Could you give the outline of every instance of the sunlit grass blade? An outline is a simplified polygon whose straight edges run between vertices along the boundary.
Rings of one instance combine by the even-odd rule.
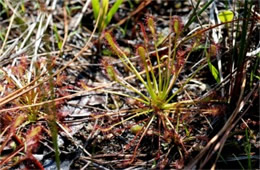
[[[207,60],[209,69],[214,78],[217,82],[218,83],[220,83],[219,73],[215,66],[211,63],[210,59]]]
[[[105,21],[105,27],[109,24],[112,18],[119,8],[123,1],[124,0],[116,0],[116,1],[113,5],[112,7],[107,14]]]
[[[94,15],[95,20],[97,20],[100,8],[100,5],[99,0],[91,0],[92,4],[92,7]]]
[[[217,82],[218,83],[220,83],[220,78],[219,73],[215,66],[211,63],[210,57],[210,53],[209,51],[208,53],[206,48],[204,49],[208,64],[209,69],[214,78]]]
[[[106,26],[105,23],[105,21],[107,14],[109,4],[109,0],[102,0],[99,12],[101,13],[100,16],[99,28],[99,32],[102,32]]]

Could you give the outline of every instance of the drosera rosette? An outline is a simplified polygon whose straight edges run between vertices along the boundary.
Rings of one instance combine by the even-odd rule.
[[[2,158],[0,162],[0,167],[10,168],[12,167],[16,167],[19,165],[23,165],[27,168],[32,169],[44,169],[42,165],[33,155],[37,149],[41,138],[41,133],[42,129],[41,125],[32,126],[28,132],[24,132],[24,134],[21,130],[22,123],[27,119],[27,115],[21,114],[15,118],[14,119],[9,129],[4,131],[1,135],[5,135],[5,141],[1,144],[0,151]],[[12,153],[10,154],[2,153],[5,149],[6,147],[10,147],[12,151]],[[19,154],[20,151],[20,153],[24,152],[26,154]],[[12,160],[17,160],[15,161],[10,161]],[[8,134],[4,134],[7,133],[8,131]]]
[[[189,37],[183,37],[182,32],[183,25],[180,17],[174,17],[170,26],[171,32],[165,38],[164,42],[160,44],[167,47],[167,54],[159,52],[157,41],[157,34],[153,17],[147,17],[147,27],[152,36],[152,40],[149,41],[145,27],[141,22],[139,24],[144,40],[144,44],[136,46],[136,52],[139,58],[141,67],[137,67],[133,61],[128,56],[120,47],[110,32],[105,32],[104,37],[113,52],[121,61],[126,68],[131,74],[131,78],[135,78],[140,85],[135,86],[128,82],[126,78],[119,76],[115,70],[113,65],[108,63],[104,64],[107,74],[111,80],[116,82],[135,94],[124,93],[113,91],[107,91],[114,95],[119,95],[130,98],[133,103],[142,103],[142,107],[130,109],[115,113],[110,113],[94,116],[94,118],[109,117],[117,116],[120,120],[116,122],[112,121],[108,122],[102,127],[97,127],[104,132],[114,130],[120,125],[125,128],[125,123],[136,119],[138,123],[130,126],[130,131],[134,132],[135,136],[133,140],[125,147],[125,151],[135,145],[133,155],[131,159],[126,161],[128,164],[133,162],[140,151],[139,148],[145,136],[152,134],[158,138],[158,152],[156,158],[160,167],[164,167],[169,153],[161,157],[161,150],[162,144],[173,144],[177,149],[179,154],[180,160],[184,160],[189,153],[187,147],[184,142],[187,137],[180,132],[185,131],[186,126],[182,125],[188,117],[184,115],[196,112],[197,107],[192,107],[201,102],[201,98],[191,99],[178,101],[174,98],[183,92],[185,86],[203,67],[206,63],[206,61],[201,64],[184,82],[180,83],[179,78],[183,70],[188,59],[194,50],[202,43],[201,38],[201,34],[193,35]],[[153,54],[150,54],[151,48],[156,49]],[[189,42],[189,45],[184,47],[184,42]],[[177,90],[173,92],[173,87],[178,87]],[[139,68],[143,68],[140,72]],[[137,140],[138,138],[138,142],[133,142]],[[150,44],[154,45],[151,47]]]
[[[36,166],[29,169],[43,169],[41,164],[30,154],[34,149],[41,138],[42,130],[46,125],[46,121],[50,127],[45,129],[50,132],[47,136],[52,137],[58,133],[56,123],[62,121],[67,114],[60,109],[65,100],[61,100],[55,103],[54,99],[68,95],[67,90],[74,87],[64,84],[64,80],[67,79],[66,74],[59,74],[54,78],[53,78],[48,81],[43,81],[46,77],[51,75],[56,65],[56,59],[53,57],[47,58],[43,57],[33,64],[35,71],[31,72],[32,81],[28,77],[30,63],[27,55],[22,55],[13,65],[3,68],[5,81],[1,81],[1,86],[5,87],[5,92],[0,100],[3,107],[0,112],[1,120],[7,121],[8,123],[0,123],[0,128],[4,131],[0,133],[1,137],[5,137],[7,142],[13,141],[11,139],[15,138],[17,145],[13,153],[8,153],[4,160],[0,162],[0,167],[11,167],[16,165],[15,162],[34,162]],[[0,141],[0,153],[5,150],[6,142]],[[12,97],[23,90],[31,89],[16,98]],[[28,157],[18,157],[19,152],[23,152]],[[33,105],[39,103],[43,103],[43,104],[34,106]],[[45,102],[49,102],[51,104],[44,104]],[[10,131],[9,136],[6,132]],[[11,127],[7,124],[13,124]],[[17,108],[16,110],[12,110],[13,108]],[[28,130],[29,129],[28,133],[24,132]],[[54,145],[55,141],[53,141]]]

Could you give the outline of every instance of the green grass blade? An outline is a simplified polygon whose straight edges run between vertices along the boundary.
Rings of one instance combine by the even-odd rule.
[[[100,4],[99,0],[91,0],[92,4],[93,11],[95,20],[97,20],[100,8]]]
[[[200,2],[200,0],[197,2],[197,4],[195,8],[192,16],[185,25],[183,30],[186,30],[196,19],[197,21],[197,16],[201,15],[208,7],[214,0],[211,0],[207,2],[197,14],[196,15],[196,11]]]
[[[99,29],[99,32],[102,32],[105,28],[106,26],[105,21],[105,17],[106,19],[109,4],[109,0],[102,0],[102,1],[99,12],[100,14],[100,20],[98,24],[100,25],[98,25]]]
[[[56,41],[57,41],[58,47],[60,51],[62,46],[62,41],[59,34],[58,35],[58,30],[56,24],[54,24],[53,29]]]
[[[211,63],[210,58],[210,51],[209,54],[206,50],[206,47],[204,50],[206,54],[207,61],[209,69],[212,75],[217,82],[218,83],[220,83],[220,79],[219,72],[213,64]]]
[[[217,82],[218,83],[220,83],[219,73],[215,66],[211,63],[210,59],[208,59],[208,64],[210,71],[214,78]]]
[[[105,22],[105,26],[109,24],[112,18],[119,8],[123,1],[124,0],[117,0],[109,11],[106,18]]]
[[[248,0],[245,0],[244,9],[244,13],[243,18],[244,18],[242,26],[242,32],[240,46],[239,54],[238,59],[238,67],[242,66],[245,56],[246,52],[247,44],[246,37],[247,39],[247,34],[248,22],[249,22],[248,20],[250,16],[251,6],[252,8],[252,2],[249,8],[248,5]]]

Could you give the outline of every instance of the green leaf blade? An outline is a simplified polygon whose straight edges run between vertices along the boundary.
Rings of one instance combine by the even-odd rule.
[[[124,0],[117,0],[109,11],[106,18],[105,22],[105,26],[109,24],[112,18],[119,8],[123,1]]]
[[[209,61],[211,60],[208,60],[208,64],[210,71],[214,78],[217,82],[218,83],[220,83],[219,73],[215,66]]]
[[[100,8],[100,4],[99,0],[91,0],[92,4],[93,11],[95,20],[97,20]]]

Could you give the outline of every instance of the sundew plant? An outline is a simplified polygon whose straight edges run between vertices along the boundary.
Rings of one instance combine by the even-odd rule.
[[[191,81],[191,80],[207,63],[206,58],[196,69],[190,76],[180,83],[179,78],[188,59],[192,55],[192,51],[196,51],[203,41],[202,35],[207,29],[199,31],[189,36],[183,36],[183,30],[184,26],[180,17],[174,16],[170,25],[171,32],[160,42],[153,17],[147,17],[145,26],[141,23],[138,24],[140,28],[143,38],[144,36],[143,44],[136,47],[136,52],[139,58],[140,67],[137,67],[136,65],[119,46],[113,37],[111,33],[105,31],[104,36],[110,48],[120,59],[127,70],[138,80],[139,86],[135,86],[130,83],[123,77],[119,76],[113,65],[109,62],[105,62],[104,66],[108,75],[111,79],[135,94],[122,93],[113,91],[106,91],[113,94],[126,97],[131,99],[134,103],[138,103],[138,109],[134,109],[127,114],[121,120],[106,127],[101,127],[101,131],[108,131],[133,119],[138,119],[139,124],[132,125],[130,130],[140,137],[139,141],[134,150],[134,154],[135,155],[142,140],[144,137],[150,130],[155,128],[160,143],[161,138],[166,141],[175,143],[184,156],[187,154],[183,141],[178,132],[180,127],[180,121],[179,123],[180,114],[184,114],[189,112],[189,107],[206,101],[209,103],[214,101],[208,98],[207,99],[198,97],[195,99],[191,99],[179,101],[175,99],[184,89],[185,85]],[[162,44],[167,47],[166,54],[160,53],[159,49]],[[95,117],[108,116],[108,114],[95,116]],[[140,90],[142,85],[145,90]],[[153,53],[151,53],[151,49],[155,49]],[[134,160],[135,156],[133,157],[130,162]],[[174,87],[179,87],[174,91]],[[166,132],[167,137],[163,136]],[[147,27],[149,31],[145,31]],[[153,124],[157,122],[156,126]]]

